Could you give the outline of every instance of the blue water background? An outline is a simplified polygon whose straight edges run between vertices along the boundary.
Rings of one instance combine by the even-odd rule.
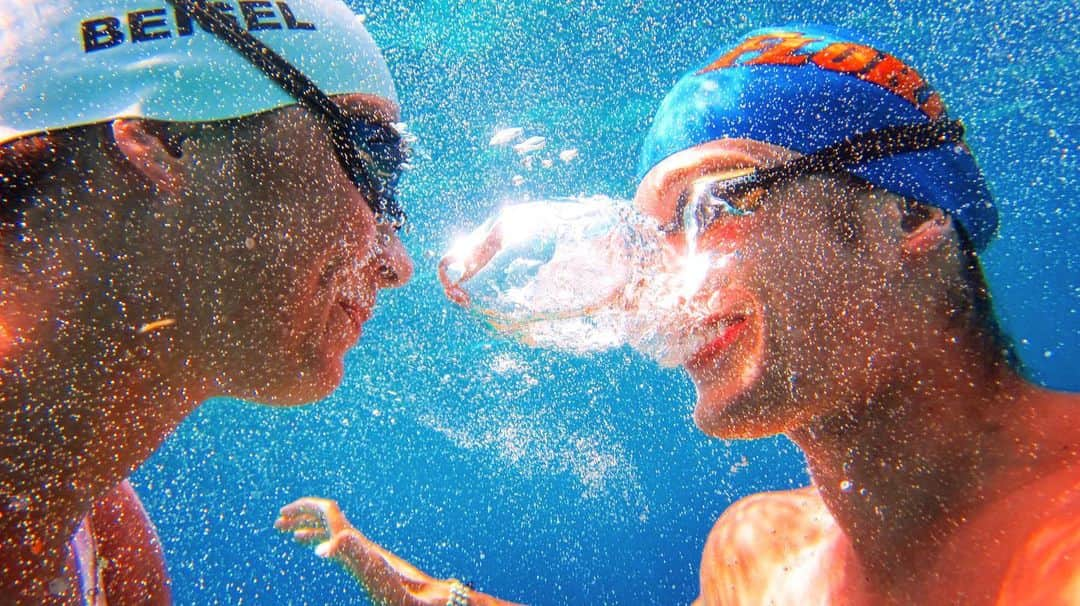
[[[762,2],[632,1],[537,3],[518,0],[435,2],[398,0],[353,2],[386,52],[411,129],[419,135],[417,169],[405,178],[405,199],[416,227],[406,240],[419,269],[410,287],[383,295],[360,346],[348,356],[346,382],[332,398],[309,407],[278,411],[233,401],[212,401],[195,413],[133,477],[162,536],[178,604],[330,604],[367,603],[351,578],[270,528],[279,506],[308,493],[336,498],[361,531],[436,576],[465,578],[491,594],[534,604],[679,604],[696,597],[699,554],[708,530],[728,503],[751,492],[792,487],[807,482],[802,456],[785,439],[729,443],[704,437],[690,422],[694,390],[682,372],[661,370],[628,350],[581,358],[533,350],[500,341],[442,298],[432,272],[433,257],[508,196],[592,193],[631,196],[637,145],[656,104],[680,73],[752,27],[812,20],[870,32],[922,70],[968,127],[968,137],[1001,207],[1003,231],[983,258],[997,304],[1036,380],[1061,388],[1080,389],[1076,359],[1080,349],[1080,284],[1077,95],[1078,6],[1074,2]],[[506,151],[487,148],[494,129],[516,125],[549,138],[547,157],[568,146],[581,150],[577,163],[527,171]],[[514,173],[527,178],[521,189],[509,185]]]

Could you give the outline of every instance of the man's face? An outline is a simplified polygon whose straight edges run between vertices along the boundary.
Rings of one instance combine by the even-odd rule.
[[[410,260],[393,228],[377,225],[372,212],[335,157],[326,126],[302,108],[288,107],[256,118],[238,135],[194,142],[190,151],[207,159],[197,163],[189,191],[192,208],[204,209],[213,232],[197,241],[217,242],[218,250],[191,250],[192,257],[204,260],[202,292],[193,293],[202,323],[210,329],[200,337],[204,358],[221,394],[273,404],[298,404],[327,396],[341,381],[344,355],[360,336],[362,326],[371,316],[378,289],[403,285],[413,273]],[[372,115],[375,119],[390,120],[396,117],[392,107],[372,107],[372,98],[345,96],[334,99],[349,114]]]
[[[706,335],[704,346],[684,365],[699,390],[694,420],[704,432],[721,437],[754,437],[787,431],[845,400],[872,392],[880,380],[875,364],[885,365],[895,353],[892,336],[899,335],[900,323],[890,321],[897,309],[889,279],[899,270],[898,241],[889,226],[899,218],[888,211],[862,212],[868,201],[855,204],[856,198],[872,195],[863,186],[825,175],[770,187],[755,200],[760,204],[751,214],[724,213],[697,237],[696,248],[727,259],[711,268],[706,287],[694,297],[706,311],[693,329]],[[655,167],[640,184],[634,204],[664,225],[672,220],[680,194],[702,177],[787,160],[791,154],[769,145],[743,140],[713,141],[676,154]],[[689,245],[685,232],[668,235],[667,243],[676,259]],[[880,201],[872,201],[873,206],[887,207]]]

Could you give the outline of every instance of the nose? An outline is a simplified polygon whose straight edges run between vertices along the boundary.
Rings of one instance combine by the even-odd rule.
[[[376,247],[375,263],[379,288],[396,288],[404,285],[411,279],[414,269],[412,261],[395,229],[389,225],[381,224],[377,226],[376,236],[377,240]]]

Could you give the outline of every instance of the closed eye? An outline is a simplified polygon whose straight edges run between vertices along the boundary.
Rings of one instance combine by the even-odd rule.
[[[387,180],[395,176],[408,164],[409,154],[409,147],[402,139],[397,131],[390,124],[376,124],[357,119],[350,122],[350,129],[354,145],[358,150],[372,172],[380,179]]]
[[[762,188],[754,186],[748,189],[744,187],[725,187],[726,184],[714,184],[701,194],[702,198],[698,208],[698,223],[703,226],[708,224],[724,215],[731,216],[744,216],[752,214],[759,208],[764,192]]]

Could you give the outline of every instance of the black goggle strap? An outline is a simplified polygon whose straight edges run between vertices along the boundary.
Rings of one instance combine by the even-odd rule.
[[[854,135],[838,143],[775,167],[759,169],[732,184],[734,191],[724,188],[724,193],[731,195],[745,193],[756,187],[765,187],[803,175],[844,170],[848,167],[903,153],[928,150],[950,143],[961,142],[964,132],[961,121],[937,120],[931,122],[875,129]]]
[[[714,185],[709,191],[716,198],[733,198],[747,194],[756,189],[769,187],[778,183],[811,174],[841,171],[851,166],[903,153],[933,149],[943,145],[961,143],[965,129],[960,121],[943,119],[924,123],[889,127],[871,130],[851,136],[840,142],[776,166],[756,169],[748,174],[723,181]],[[685,192],[679,198],[673,223],[661,228],[668,232],[678,231],[689,200],[689,193]],[[697,214],[709,214],[697,217],[699,226],[707,225],[710,216],[717,214],[711,209],[702,207],[697,210]]]
[[[355,134],[341,109],[304,74],[269,47],[246,31],[240,29],[236,22],[204,0],[168,0],[180,11],[235,50],[309,110],[324,117],[334,142],[335,152],[356,186],[361,189],[374,214],[398,227],[404,224],[406,216],[394,197],[394,188],[380,186],[366,168],[375,162],[370,158],[365,158]],[[384,130],[393,130],[388,127],[375,127]]]

